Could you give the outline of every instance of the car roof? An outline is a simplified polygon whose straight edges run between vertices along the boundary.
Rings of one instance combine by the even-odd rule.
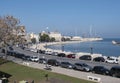
[[[93,66],[96,67],[103,67],[104,69],[104,66]]]
[[[70,63],[68,62],[60,62],[63,63]]]
[[[85,56],[90,57],[92,56],[89,55],[84,55],[80,57],[87,57]]]
[[[74,63],[77,64],[87,64],[85,63]]]
[[[111,68],[116,68],[120,69],[120,66],[114,66]]]
[[[51,60],[58,61],[56,59],[49,59],[47,60]]]
[[[104,58],[102,57],[95,57],[98,58]]]
[[[30,56],[33,57],[38,57],[36,56]]]

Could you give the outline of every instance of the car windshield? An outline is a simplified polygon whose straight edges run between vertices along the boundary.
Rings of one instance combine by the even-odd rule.
[[[62,62],[62,64],[71,64],[68,62]]]
[[[34,59],[39,57],[34,56],[30,58],[34,58]]]
[[[26,58],[30,58],[30,56],[25,56]]]
[[[115,60],[112,58],[108,58],[108,60]]]
[[[35,57],[33,58],[37,58],[39,57]]]
[[[89,66],[87,64],[83,64],[83,66]]]

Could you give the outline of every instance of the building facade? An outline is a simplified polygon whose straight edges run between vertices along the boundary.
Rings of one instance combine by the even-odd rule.
[[[49,35],[50,38],[55,38],[55,41],[61,41],[62,36],[61,33],[57,32],[50,32]]]

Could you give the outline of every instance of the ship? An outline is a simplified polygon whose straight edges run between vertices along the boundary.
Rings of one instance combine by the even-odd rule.
[[[114,41],[113,39],[112,44],[116,45],[120,45],[120,42]]]

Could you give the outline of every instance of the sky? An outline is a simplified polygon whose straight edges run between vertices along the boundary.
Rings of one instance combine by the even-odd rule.
[[[0,0],[0,16],[2,16],[11,15],[20,20],[20,25],[24,25],[26,27],[26,31],[29,32],[39,33],[44,30],[45,31],[58,31],[63,34],[61,35],[76,36],[74,35],[83,36],[87,36],[91,33],[92,36],[97,36],[107,38],[120,38],[120,0]]]

